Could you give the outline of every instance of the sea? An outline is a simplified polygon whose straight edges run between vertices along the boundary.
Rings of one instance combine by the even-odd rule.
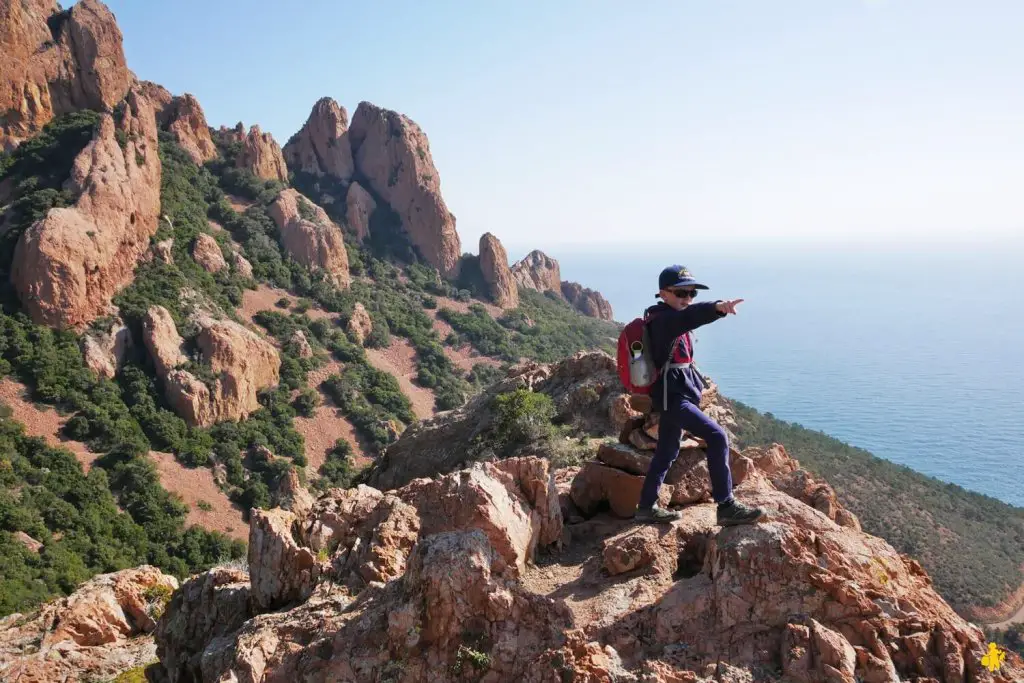
[[[548,252],[560,262],[562,277],[601,291],[612,304],[617,321],[629,321],[653,303],[660,268],[675,263],[686,265],[711,289],[700,297],[743,298],[738,314],[698,329],[694,360],[727,396],[791,422],[823,432],[893,462],[1017,506],[1024,506],[1024,248],[1017,245],[968,246],[942,249],[847,247],[750,247],[646,248],[631,245],[608,248],[562,248]]]

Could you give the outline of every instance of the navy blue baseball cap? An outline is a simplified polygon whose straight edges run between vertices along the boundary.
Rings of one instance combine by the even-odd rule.
[[[705,290],[710,289],[705,285],[698,282],[692,275],[688,269],[681,265],[672,265],[662,270],[659,276],[659,291],[669,289],[680,287],[691,287]]]

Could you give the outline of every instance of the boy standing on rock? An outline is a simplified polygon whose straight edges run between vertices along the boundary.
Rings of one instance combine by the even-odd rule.
[[[725,430],[700,410],[699,405],[705,384],[693,365],[692,330],[735,312],[742,299],[693,303],[697,290],[709,288],[697,282],[683,266],[673,265],[663,270],[658,278],[660,303],[647,309],[649,335],[654,363],[658,367],[668,367],[652,387],[650,394],[654,411],[660,412],[657,446],[644,483],[635,519],[642,522],[671,522],[680,518],[680,512],[657,507],[658,492],[670,467],[678,457],[683,429],[705,440],[713,498],[717,504],[717,523],[722,526],[752,523],[763,517],[764,510],[747,506],[733,498],[728,439]]]

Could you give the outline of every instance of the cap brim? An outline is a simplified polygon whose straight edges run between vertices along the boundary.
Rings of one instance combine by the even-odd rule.
[[[684,286],[702,290],[707,290],[710,288],[703,284],[698,283],[693,280],[681,280],[676,283],[669,288],[685,287]]]

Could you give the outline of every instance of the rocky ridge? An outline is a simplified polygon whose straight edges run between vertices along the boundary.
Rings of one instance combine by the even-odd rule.
[[[582,314],[604,320],[613,320],[612,306],[600,293],[574,282],[561,280],[560,266],[557,261],[539,250],[535,250],[511,266],[511,274],[517,284],[521,287],[543,293],[550,292],[562,298]]]
[[[366,486],[331,490],[301,512],[258,511],[251,522],[249,572],[215,570],[189,580],[175,594],[155,633],[160,663],[149,670],[150,680],[167,682],[245,680],[308,682],[342,680],[458,681],[706,681],[1014,681],[1024,674],[1024,663],[1011,653],[997,673],[989,673],[980,662],[986,651],[982,631],[957,616],[935,592],[920,565],[858,529],[856,518],[841,508],[827,484],[813,481],[779,446],[736,453],[738,495],[770,510],[764,524],[723,529],[714,525],[714,504],[696,503],[672,526],[639,526],[593,510],[583,512],[573,503],[586,469],[551,472],[546,460],[528,457],[481,464],[435,479],[415,479],[399,489],[383,491]],[[623,446],[619,455],[599,455],[601,466],[634,478],[627,456],[640,454]]]
[[[53,327],[80,327],[109,312],[113,295],[132,280],[136,264],[147,249],[149,238],[156,232],[160,198],[161,163],[159,159],[155,114],[147,98],[133,91],[128,94],[122,112],[102,115],[94,138],[75,159],[69,180],[64,186],[78,196],[73,206],[53,209],[23,233],[16,246],[11,275],[12,282],[33,321]]]

